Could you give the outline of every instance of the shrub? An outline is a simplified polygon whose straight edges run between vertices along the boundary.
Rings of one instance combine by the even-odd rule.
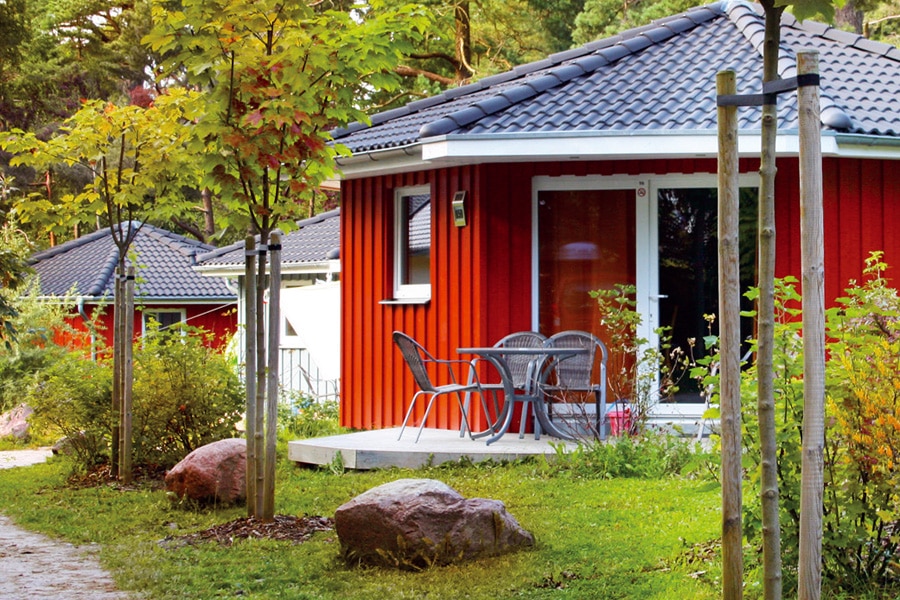
[[[238,435],[235,424],[241,419],[244,397],[240,381],[221,352],[208,348],[203,342],[209,335],[199,328],[183,326],[170,327],[165,333],[151,326],[150,331],[135,349],[134,358],[133,411],[134,463],[172,466],[193,450],[210,442]]]
[[[900,577],[898,565],[900,506],[897,490],[900,486],[900,464],[896,458],[900,452],[900,297],[895,289],[889,288],[882,272],[888,267],[881,260],[881,253],[874,253],[867,261],[862,285],[851,285],[845,297],[838,300],[838,306],[828,312],[829,351],[827,397],[828,430],[826,456],[825,540],[830,550],[822,555],[832,576],[854,583],[880,582]]]
[[[629,477],[651,479],[683,474],[688,468],[698,464],[698,457],[704,453],[694,441],[678,436],[648,429],[640,434],[618,438],[608,443],[593,441],[580,443],[574,451],[568,452],[561,447],[550,467],[552,471],[589,479],[608,479],[620,477]]]
[[[27,401],[35,411],[30,421],[37,427],[56,431],[65,436],[78,466],[88,468],[107,460],[110,434],[112,424],[111,415],[112,396],[111,392],[112,372],[108,365],[87,360],[78,352],[66,352],[58,355],[54,361],[34,374],[26,393]]]
[[[38,299],[39,289],[37,277],[32,275],[19,291],[23,292],[12,300],[16,315],[10,322],[16,333],[15,341],[0,346],[0,412],[4,412],[23,401],[23,382],[27,382],[36,373],[58,359],[66,351],[54,343],[54,339],[58,336],[74,338],[76,334],[66,322],[65,317],[71,307],[71,303],[66,297],[57,302]]]
[[[339,424],[339,402],[335,400],[319,400],[301,392],[290,392],[280,406],[279,423],[282,430],[291,436],[303,439],[335,435],[343,431]]]
[[[8,411],[25,400],[23,390],[36,373],[56,362],[66,352],[60,348],[52,346],[47,348],[41,347],[24,348],[19,352],[0,352],[0,413]]]
[[[637,335],[643,318],[636,308],[636,287],[632,284],[616,284],[612,288],[591,291],[590,296],[597,300],[601,324],[609,353],[607,368],[607,384],[612,396],[607,400],[617,408],[627,405],[630,411],[631,433],[637,433],[645,430],[654,407],[660,402],[670,399],[679,389],[679,384],[689,371],[690,359],[679,345],[673,343],[670,326],[659,327],[654,332],[658,339],[658,347],[651,346],[648,340]],[[695,340],[686,340],[692,348]]]
[[[880,252],[868,258],[862,283],[852,282],[846,292],[826,314],[827,335],[825,452],[824,461],[825,491],[823,501],[823,574],[838,587],[849,591],[900,580],[900,496],[900,465],[895,458],[900,451],[900,295],[886,283]],[[795,572],[786,566],[797,564],[799,545],[803,403],[803,358],[800,299],[794,278],[776,281],[776,322],[774,360],[775,411],[783,561],[785,565],[785,590],[791,590]],[[742,372],[742,413],[745,466],[756,493],[748,495],[744,513],[744,533],[751,545],[762,542],[759,489],[760,452],[756,408],[756,368],[752,364]],[[704,376],[704,385],[715,385],[715,357],[694,374]]]

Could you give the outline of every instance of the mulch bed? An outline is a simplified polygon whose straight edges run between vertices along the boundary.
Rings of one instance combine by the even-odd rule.
[[[168,536],[158,543],[165,548],[179,547],[213,540],[223,546],[231,546],[235,541],[243,539],[270,539],[290,542],[296,544],[307,541],[315,532],[326,531],[333,531],[334,527],[332,519],[320,516],[311,516],[297,517],[277,514],[272,522],[264,522],[252,517],[241,518],[230,522],[214,526],[206,530],[181,536]]]
[[[310,516],[298,517],[286,515],[275,515],[274,520],[268,523],[252,517],[240,518],[199,532],[178,536],[168,536],[157,543],[164,548],[176,548],[203,542],[214,541],[223,546],[231,546],[235,541],[245,539],[268,539],[290,542],[296,544],[307,541],[315,532],[334,532],[333,519],[321,516]],[[139,486],[147,486],[153,489],[163,489],[166,469],[153,465],[135,465],[133,473],[133,482],[131,486],[124,486],[115,478],[111,476],[110,466],[102,463],[85,473],[72,474],[67,480],[67,484],[72,490],[106,485],[124,489],[135,489]]]

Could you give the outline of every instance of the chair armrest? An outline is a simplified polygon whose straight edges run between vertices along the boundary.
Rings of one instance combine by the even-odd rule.
[[[452,383],[459,384],[455,370],[453,365],[465,365],[469,367],[467,381],[475,382],[473,383],[480,388],[481,384],[475,365],[475,361],[470,361],[459,359],[432,359],[425,362],[431,362],[446,367],[449,373]]]

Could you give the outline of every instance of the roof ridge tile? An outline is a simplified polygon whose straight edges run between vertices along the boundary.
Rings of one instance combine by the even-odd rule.
[[[520,86],[498,92],[507,102],[484,99],[420,126],[419,138],[444,135],[460,127],[467,127],[482,118],[580,76],[588,74],[621,58],[660,43],[723,14],[724,10],[720,3],[691,8],[689,11],[657,20],[647,25],[629,30],[617,36],[558,53],[542,60],[515,67],[511,72],[513,76],[506,78],[502,82],[546,71],[537,78],[523,81]],[[450,90],[435,97],[458,98],[466,94],[460,91],[464,88],[457,88],[452,95]],[[496,83],[492,82],[479,90],[486,90]],[[600,59],[590,60],[593,55],[600,55]],[[528,88],[532,91],[517,90],[522,87]]]
[[[105,262],[99,271],[97,276],[93,282],[83,294],[92,297],[98,297],[103,295],[109,284],[109,282],[113,275],[118,263],[118,248],[113,244]]]
[[[764,16],[755,10],[755,7],[743,0],[730,0],[727,4],[726,11],[732,23],[762,57],[765,33]],[[834,129],[852,129],[852,120],[830,95],[820,90],[820,121],[827,126]],[[785,45],[783,41],[779,48],[778,72],[780,77],[785,78],[797,76],[796,60],[792,50]],[[803,24],[787,13],[782,13],[781,26],[806,30]],[[809,33],[826,37],[833,28],[827,27],[823,30],[821,26],[814,26],[813,30],[823,31],[823,35],[808,31]]]

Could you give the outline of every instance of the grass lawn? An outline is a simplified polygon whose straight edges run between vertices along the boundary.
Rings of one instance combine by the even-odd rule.
[[[122,589],[138,592],[151,599],[220,597],[353,599],[566,598],[718,598],[718,557],[709,564],[684,559],[690,546],[716,540],[720,525],[718,484],[677,479],[586,479],[571,473],[553,472],[540,462],[486,466],[458,466],[427,469],[334,473],[328,470],[303,469],[286,462],[280,465],[276,500],[278,514],[332,516],[338,506],[371,487],[402,477],[438,478],[467,496],[501,499],[522,525],[535,534],[537,544],[533,550],[458,566],[434,568],[423,572],[351,567],[339,559],[339,543],[333,532],[315,534],[311,541],[298,545],[268,540],[239,541],[229,548],[210,542],[168,549],[157,543],[167,536],[189,533],[245,516],[245,508],[189,510],[172,503],[163,491],[142,487],[128,491],[109,486],[73,489],[64,486],[69,465],[59,462],[27,468],[0,471],[0,510],[19,525],[79,544],[94,542],[102,545],[101,559]]]

